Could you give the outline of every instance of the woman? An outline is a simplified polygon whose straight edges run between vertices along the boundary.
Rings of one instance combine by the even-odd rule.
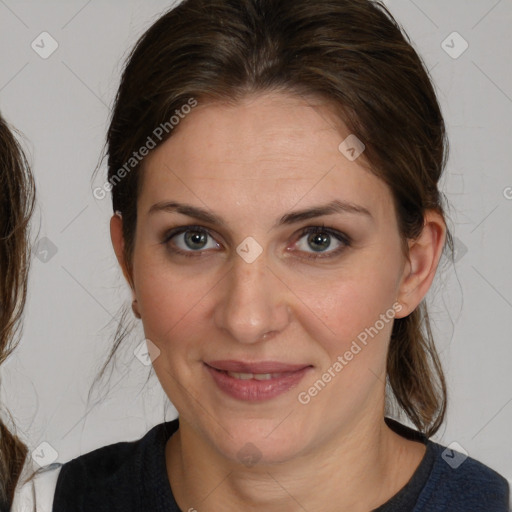
[[[423,300],[435,275],[445,244],[450,248],[438,183],[447,159],[446,129],[432,85],[423,63],[383,5],[365,0],[186,0],[155,23],[137,43],[124,70],[108,134],[108,183],[94,194],[111,191],[114,211],[110,226],[114,251],[133,294],[133,313],[143,321],[148,353],[161,385],[179,413],[179,419],[156,426],[139,441],[111,445],[82,456],[61,466],[53,501],[53,511],[174,510],[225,511],[506,511],[509,491],[505,479],[483,464],[429,440],[445,420],[446,388]],[[398,404],[417,431],[385,416],[386,405]]]
[[[0,228],[1,232],[0,247],[0,291],[1,295],[0,320],[0,364],[4,362],[15,348],[21,329],[20,321],[26,299],[27,281],[30,260],[28,223],[34,206],[34,182],[23,151],[2,116],[0,115]],[[0,420],[0,511],[9,511],[15,488],[27,450],[24,444]]]

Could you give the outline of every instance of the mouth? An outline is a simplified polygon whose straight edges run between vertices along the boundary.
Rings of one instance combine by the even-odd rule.
[[[269,380],[279,378],[284,376],[286,374],[280,373],[246,373],[228,372],[224,372],[229,376],[241,380],[248,380],[253,379],[262,381],[263,380]],[[220,371],[222,370],[217,370]]]
[[[253,402],[269,400],[285,393],[297,385],[312,367],[311,365],[297,364],[290,364],[272,361],[253,363],[230,361],[214,361],[203,364],[219,390],[231,397],[239,400]]]

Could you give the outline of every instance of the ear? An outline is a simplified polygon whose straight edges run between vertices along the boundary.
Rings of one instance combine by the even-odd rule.
[[[120,212],[116,212],[112,217],[110,221],[110,232],[112,244],[119,264],[128,283],[133,292],[134,291],[133,280],[127,264],[125,260],[124,251],[125,244],[123,234],[123,220]]]
[[[404,307],[396,314],[396,318],[401,318],[410,314],[422,301],[429,289],[433,281],[442,253],[446,237],[446,225],[441,214],[433,210],[429,210],[425,213],[423,230],[418,238],[409,241],[409,258],[405,265],[399,289],[398,302]]]

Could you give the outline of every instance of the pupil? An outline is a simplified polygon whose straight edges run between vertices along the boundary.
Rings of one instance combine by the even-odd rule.
[[[187,244],[190,248],[202,248],[202,247],[206,242],[206,236],[204,233],[196,232],[187,232],[186,235],[185,240]],[[196,246],[199,245],[199,247]]]
[[[312,244],[316,244],[321,247],[314,248],[316,247],[311,247],[316,251],[320,251],[320,250],[328,248],[330,244],[330,235],[323,235],[316,233],[312,233],[309,238],[309,242]]]

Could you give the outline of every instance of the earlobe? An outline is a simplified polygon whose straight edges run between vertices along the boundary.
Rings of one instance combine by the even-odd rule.
[[[138,304],[137,299],[134,299],[132,302],[132,310],[136,318],[141,319],[141,316],[138,308]]]
[[[124,276],[133,291],[133,282],[125,260],[124,251],[123,223],[121,212],[115,212],[110,221],[110,231],[111,239],[114,251],[119,264],[121,267]]]
[[[404,317],[411,313],[421,302],[427,293],[433,281],[442,253],[446,237],[446,225],[441,214],[435,211],[426,211],[424,226],[418,238],[409,241],[409,259],[405,266],[397,300],[402,304],[403,308],[395,317],[399,318]]]

